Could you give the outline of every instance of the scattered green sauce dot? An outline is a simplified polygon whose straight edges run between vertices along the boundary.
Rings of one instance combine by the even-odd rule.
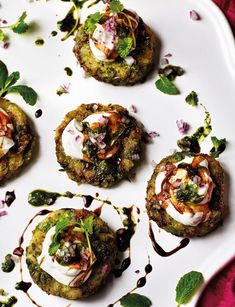
[[[44,40],[41,38],[39,38],[35,40],[35,45],[40,46],[42,46],[44,44]]]
[[[51,37],[52,35],[53,37],[57,35],[58,34],[57,31],[52,31],[51,33]]]
[[[72,68],[66,67],[64,69],[66,73],[68,76],[72,76],[73,73],[71,69]]]

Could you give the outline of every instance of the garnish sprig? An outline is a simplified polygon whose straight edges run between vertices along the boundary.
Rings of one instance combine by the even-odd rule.
[[[1,61],[0,62],[0,97],[4,97],[9,93],[15,93],[20,94],[27,104],[31,105],[35,105],[38,97],[37,93],[30,87],[29,87],[25,85],[15,85],[16,83],[20,78],[20,74],[18,71],[14,72],[12,72],[9,76],[8,70],[5,64]]]
[[[10,25],[1,25],[0,28],[0,41],[4,41],[7,39],[7,35],[4,33],[3,29],[6,29],[11,30],[15,33],[20,34],[25,33],[29,28],[29,24],[25,22],[25,20],[27,16],[27,12],[25,10],[22,14],[14,24]]]

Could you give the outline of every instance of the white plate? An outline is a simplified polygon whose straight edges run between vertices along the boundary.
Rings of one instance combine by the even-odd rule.
[[[61,32],[55,37],[51,37],[50,32],[56,29],[56,22],[64,16],[71,4],[57,0],[28,2],[23,0],[1,0],[0,17],[13,22],[25,9],[28,13],[28,19],[37,25],[32,33],[20,36],[13,34],[9,34],[11,44],[8,50],[0,49],[0,58],[7,64],[9,71],[20,70],[21,80],[33,87],[39,94],[40,98],[36,107],[27,106],[19,96],[8,96],[11,100],[19,104],[33,120],[40,143],[39,152],[30,166],[16,178],[9,181],[0,191],[0,198],[4,197],[6,190],[15,190],[17,199],[8,210],[8,215],[0,220],[0,231],[1,260],[17,246],[18,238],[27,222],[38,210],[27,204],[27,194],[35,188],[43,188],[53,191],[69,191],[95,195],[98,190],[101,198],[108,198],[115,204],[128,206],[134,203],[141,208],[141,222],[132,241],[132,264],[121,278],[113,280],[101,293],[81,302],[70,302],[60,298],[46,295],[35,284],[29,291],[39,304],[45,307],[70,305],[89,306],[106,306],[119,298],[135,286],[137,280],[143,273],[149,253],[154,271],[148,275],[146,286],[138,291],[150,298],[154,306],[163,307],[175,306],[175,286],[182,275],[192,270],[197,270],[226,241],[233,235],[235,230],[234,215],[235,184],[233,174],[235,168],[234,123],[235,71],[235,51],[233,37],[225,18],[213,3],[208,0],[149,0],[141,1],[127,0],[122,2],[127,6],[137,11],[156,33],[161,43],[160,57],[170,52],[173,56],[170,62],[184,68],[186,72],[182,77],[177,78],[176,83],[182,94],[177,96],[167,96],[156,90],[154,83],[158,74],[156,68],[145,83],[131,87],[116,87],[98,82],[93,79],[84,79],[72,52],[73,38],[60,42]],[[148,235],[147,218],[145,210],[145,200],[146,184],[152,173],[151,160],[157,161],[170,154],[169,150],[176,147],[176,140],[181,137],[175,123],[177,119],[184,119],[190,123],[192,132],[204,121],[204,112],[201,107],[193,108],[186,104],[184,99],[191,90],[198,92],[200,101],[204,103],[211,115],[213,128],[212,135],[222,138],[226,137],[229,142],[227,149],[221,156],[220,160],[227,174],[226,199],[229,203],[230,213],[223,226],[206,237],[192,240],[188,246],[169,258],[162,258],[153,251]],[[110,103],[118,103],[128,108],[133,104],[138,108],[137,118],[143,122],[147,129],[159,132],[161,137],[155,139],[153,143],[146,148],[146,157],[137,172],[136,179],[132,183],[124,182],[112,189],[100,189],[86,185],[78,186],[67,178],[66,174],[58,171],[59,167],[56,161],[54,150],[54,130],[68,111],[83,103],[91,102]],[[25,294],[14,290],[14,283],[19,280],[19,267],[10,274],[0,273],[0,287],[17,296],[19,301],[17,306],[32,306]],[[158,232],[156,226],[156,238],[166,250],[176,246],[180,239],[163,231]],[[61,199],[54,205],[54,209],[65,207],[83,207],[82,199]],[[56,90],[62,83],[70,83],[70,93],[60,97],[56,95]],[[201,21],[192,21],[189,17],[189,12],[194,8],[201,16]],[[112,214],[108,211],[104,217],[113,228],[116,224]],[[35,46],[34,41],[41,36],[46,42],[40,47]],[[34,111],[42,107],[43,113],[41,118],[35,120]],[[68,77],[64,72],[65,66],[72,67],[73,77]],[[211,147],[210,138],[202,146],[202,151],[208,151]],[[26,245],[31,235],[31,230],[27,233]],[[30,279],[25,269],[25,281]],[[231,244],[230,251],[235,254],[235,249]],[[140,269],[140,274],[133,273]]]

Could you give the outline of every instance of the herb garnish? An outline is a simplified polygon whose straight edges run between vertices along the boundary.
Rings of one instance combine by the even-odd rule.
[[[196,185],[192,183],[191,184],[187,182],[183,182],[182,184],[181,182],[179,189],[176,190],[174,194],[176,195],[174,195],[178,201],[189,202],[195,203],[199,203],[204,197],[204,195],[199,195],[198,193],[198,189]]]
[[[196,92],[195,91],[191,91],[193,92],[189,93],[185,99],[185,100],[189,105],[193,106],[197,106],[198,104],[198,96]]]
[[[85,22],[85,26],[87,27],[87,31],[91,34],[93,34],[94,31],[96,27],[96,23],[101,19],[101,15],[100,12],[95,12],[97,13],[92,14],[87,18]]]
[[[29,26],[25,21],[26,17],[27,17],[27,13],[24,11],[22,14],[14,24],[10,25],[8,25],[0,26],[0,41],[5,41],[7,38],[7,36],[2,29],[7,29],[11,30],[15,33],[21,34],[26,32],[28,30]]]
[[[155,83],[156,88],[162,92],[166,94],[172,95],[176,95],[180,93],[178,89],[173,83],[174,82],[170,81],[167,77],[160,75],[159,74],[159,78]]]
[[[191,271],[183,276],[179,281],[176,287],[176,301],[179,307],[181,304],[185,304],[189,302],[196,292],[200,287],[203,284],[204,280],[202,273],[195,271]]]
[[[91,248],[90,237],[93,233],[93,216],[91,215],[86,218],[87,219],[81,220],[79,221],[81,222],[71,222],[72,216],[72,212],[70,211],[66,211],[65,214],[61,215],[58,222],[56,223],[55,232],[53,236],[53,238],[48,251],[50,256],[55,255],[57,251],[60,247],[60,243],[59,236],[62,231],[69,226],[74,226],[78,227],[81,232],[85,234],[90,254],[90,264],[94,263],[93,262],[92,250]]]
[[[19,80],[20,76],[20,72],[14,72],[9,75],[6,65],[1,61],[0,62],[0,97],[4,97],[9,93],[15,93],[20,94],[25,101],[27,103],[34,106],[37,100],[37,94],[32,88],[25,85],[13,85]]]
[[[12,260],[12,256],[11,254],[7,254],[5,257],[5,259],[1,266],[2,271],[5,272],[9,273],[9,272],[13,271],[14,267],[15,267],[15,263],[13,259]]]
[[[133,47],[133,39],[129,37],[126,37],[122,39],[119,44],[117,49],[118,55],[122,58],[126,58],[128,54],[132,51]]]
[[[123,11],[124,9],[124,7],[122,3],[118,0],[110,0],[110,9],[112,13],[119,13]]]
[[[120,300],[120,302],[121,306],[126,307],[147,307],[152,306],[152,301],[151,303],[150,299],[145,296],[135,293],[128,293],[127,295],[123,296]]]
[[[226,138],[220,139],[216,138],[218,137],[213,136],[212,135],[211,140],[213,144],[213,148],[210,151],[210,155],[214,157],[214,158],[218,158],[221,153],[226,149],[226,145],[227,141]]]
[[[159,74],[159,78],[155,83],[156,87],[162,92],[166,94],[172,95],[176,95],[181,93],[180,92],[179,89],[175,86],[173,82],[177,76],[179,76],[183,75],[184,71],[180,66],[168,65],[163,68],[160,68],[158,74]]]
[[[206,116],[204,122],[204,126],[199,127],[194,134],[190,136],[186,136],[181,139],[177,141],[177,145],[181,148],[182,151],[186,151],[194,153],[199,153],[200,151],[200,145],[199,145],[210,133],[212,129],[211,124],[211,118],[209,113],[205,107],[204,108]]]

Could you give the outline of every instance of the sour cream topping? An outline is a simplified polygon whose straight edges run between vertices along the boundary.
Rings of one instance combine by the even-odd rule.
[[[176,210],[174,206],[170,203],[166,209],[166,212],[175,220],[182,224],[189,226],[196,226],[200,223],[201,223],[203,216],[204,215],[203,212],[197,212],[194,214],[187,212],[185,212],[182,214]]]
[[[63,266],[61,265],[48,254],[48,250],[52,240],[52,238],[55,232],[55,227],[52,227],[47,233],[45,238],[43,242],[43,246],[41,255],[37,258],[37,260],[41,268],[42,269],[50,275],[56,280],[61,283],[65,285],[69,285],[80,272],[76,269],[72,269],[67,266]]]
[[[89,278],[91,273],[91,269],[86,268],[88,267],[77,269],[71,268],[68,266],[59,264],[54,257],[50,256],[48,252],[50,244],[51,244],[53,235],[54,235],[55,231],[55,227],[54,225],[47,233],[43,242],[42,252],[38,258],[37,259],[40,268],[46,272],[59,282],[65,285],[73,287],[74,284],[76,284],[76,280],[80,278],[82,278],[82,283],[83,283]]]
[[[195,185],[197,189],[197,194],[204,196],[200,203],[194,205],[203,205],[207,206],[207,204],[210,200],[214,186],[215,186],[209,174],[208,162],[205,158],[197,165],[200,167],[205,167],[208,171],[203,172],[204,179],[202,180],[199,176],[195,176],[191,179],[189,179],[187,170],[182,168],[177,168],[175,175],[171,176],[170,179],[168,177],[168,182],[173,185],[175,189],[179,188],[181,183],[188,182]],[[205,211],[188,212],[187,210],[182,212],[177,211],[170,197],[166,200],[168,201],[164,201],[164,206],[167,213],[175,220],[185,225],[192,226],[196,226],[207,218],[209,213],[205,217]],[[156,178],[155,183],[155,192],[158,196],[164,189],[164,183],[166,179],[166,175],[167,171],[163,170],[164,171],[159,172]],[[192,164],[194,157],[186,157],[186,158],[177,163],[173,164],[177,167],[179,164],[183,163]],[[159,204],[163,205],[163,201],[159,200]]]
[[[82,128],[80,123],[75,119],[74,119],[69,122],[69,123],[65,128],[62,134],[62,144],[64,151],[66,155],[72,157],[70,158],[76,159],[83,160],[83,150],[84,136],[82,132]],[[95,123],[100,123],[100,125],[106,124],[107,118],[112,114],[107,112],[102,112],[104,113],[95,113],[90,115],[81,122],[87,122],[90,126]]]
[[[89,44],[92,52],[93,54],[98,60],[103,61],[113,61],[113,59],[108,59],[106,53],[102,51],[102,50],[98,48],[99,45],[103,47],[103,49],[109,49],[107,50],[111,51],[114,49],[116,41],[116,36],[115,32],[107,31],[107,30],[103,25],[96,23],[96,28],[91,39],[89,40]]]
[[[9,150],[9,149],[13,147],[15,143],[14,142],[12,138],[12,136],[14,128],[7,113],[1,108],[0,109],[0,157],[4,156]]]

